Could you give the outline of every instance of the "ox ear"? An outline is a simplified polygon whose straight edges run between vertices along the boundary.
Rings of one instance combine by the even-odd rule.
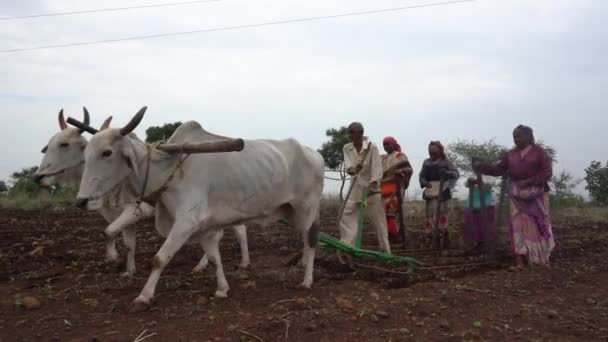
[[[67,124],[64,117],[63,109],[61,109],[58,116],[59,125],[61,130],[63,130],[67,128]]]
[[[123,144],[123,149],[122,153],[126,163],[129,168],[132,169],[136,177],[140,176],[139,175],[138,165],[137,158],[135,151],[135,147],[132,142],[128,139],[123,139],[124,143]]]
[[[100,131],[102,131],[109,128],[111,122],[113,117],[111,116],[104,121],[100,129]]]

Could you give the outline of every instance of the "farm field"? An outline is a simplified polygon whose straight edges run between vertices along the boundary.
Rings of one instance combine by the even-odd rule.
[[[252,264],[249,270],[238,270],[239,248],[231,230],[227,230],[221,244],[223,262],[231,288],[227,299],[214,299],[215,277],[212,265],[198,275],[190,272],[203,253],[198,245],[189,245],[177,254],[163,274],[153,306],[146,312],[128,314],[129,305],[142,288],[150,269],[150,262],[161,242],[150,220],[138,224],[137,274],[131,283],[119,276],[125,266],[104,261],[104,221],[99,215],[75,210],[36,210],[30,211],[1,209],[0,217],[0,341],[132,341],[136,340],[157,341],[458,341],[466,340],[519,341],[604,341],[608,336],[608,230],[608,223],[563,214],[554,220],[554,232],[557,244],[552,268],[537,268],[516,272],[509,269],[510,260],[504,256],[492,261],[464,256],[458,248],[442,253],[407,248],[408,254],[425,262],[424,267],[412,274],[405,273],[403,267],[360,261],[347,265],[339,263],[333,255],[318,249],[313,290],[297,289],[304,273],[296,262],[301,242],[297,233],[289,227],[278,225],[264,228],[252,227],[248,232]],[[365,232],[364,243],[373,249],[376,241],[374,233]],[[39,308],[25,308],[29,303],[28,295],[40,301]],[[333,226],[325,226],[324,231],[337,236]],[[331,222],[334,218],[326,212],[323,222]]]

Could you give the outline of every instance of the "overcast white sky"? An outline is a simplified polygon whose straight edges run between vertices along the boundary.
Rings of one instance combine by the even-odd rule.
[[[608,2],[596,0],[479,0],[475,2],[403,11],[255,28],[96,45],[0,54],[0,100],[1,116],[0,179],[7,179],[11,171],[40,163],[40,149],[57,130],[57,112],[63,107],[68,115],[81,118],[83,104],[90,110],[94,125],[98,125],[109,115],[115,115],[115,125],[123,124],[143,105],[150,107],[138,133],[142,138],[146,127],[174,121],[196,120],[211,132],[245,138],[294,138],[317,149],[325,139],[324,130],[357,120],[363,122],[367,133],[378,145],[386,134],[396,136],[418,171],[430,140],[438,139],[446,144],[460,138],[482,140],[494,138],[500,143],[511,146],[511,129],[521,123],[534,127],[537,137],[558,149],[557,172],[564,168],[580,178],[591,159],[605,160],[608,96]],[[436,1],[356,0],[225,0],[217,2],[160,8],[0,22],[0,50],[237,25],[431,3]],[[0,1],[0,17],[171,2],[167,0],[114,0],[110,1],[74,0]]]

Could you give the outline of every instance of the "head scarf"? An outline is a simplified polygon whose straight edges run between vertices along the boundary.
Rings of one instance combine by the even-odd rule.
[[[440,154],[440,158],[446,158],[445,151],[444,147],[443,146],[440,141],[432,141],[429,143],[429,147],[433,145],[439,148]]]
[[[523,125],[520,125],[516,127],[516,130],[519,130],[523,132],[528,138],[529,143],[531,144],[535,144],[535,139],[534,135],[533,130],[531,127]]]
[[[393,146],[394,150],[395,150],[398,152],[402,152],[401,147],[398,143],[394,137],[388,136],[383,139],[383,144],[387,144]]]

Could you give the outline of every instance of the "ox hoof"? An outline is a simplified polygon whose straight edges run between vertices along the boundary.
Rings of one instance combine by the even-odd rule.
[[[194,273],[200,273],[206,269],[208,265],[208,260],[207,262],[203,261],[201,261],[193,268],[191,272]]]
[[[116,253],[107,253],[105,258],[107,262],[115,264],[119,264],[120,262],[119,255],[116,251]]]
[[[191,273],[196,274],[200,273],[206,269],[207,265],[202,266],[198,266],[198,265],[192,269]]]
[[[133,280],[135,272],[131,272],[127,271],[126,272],[122,272],[120,275],[121,278],[129,280]]]
[[[129,310],[129,313],[137,313],[147,311],[150,307],[151,306],[150,302],[143,300],[138,297],[138,298],[133,301]]]
[[[228,296],[228,290],[217,290],[215,293],[215,297],[218,298],[227,298]]]
[[[309,290],[313,287],[312,286],[311,284],[300,283],[302,284],[298,285],[298,288],[304,290]]]

